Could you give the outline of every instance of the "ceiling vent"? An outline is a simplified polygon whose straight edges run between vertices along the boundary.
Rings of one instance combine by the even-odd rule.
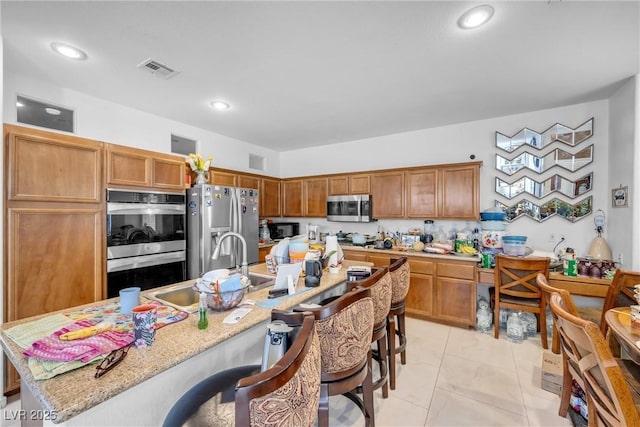
[[[145,70],[160,78],[167,79],[172,77],[179,72],[167,66],[149,58],[138,65],[138,68]]]

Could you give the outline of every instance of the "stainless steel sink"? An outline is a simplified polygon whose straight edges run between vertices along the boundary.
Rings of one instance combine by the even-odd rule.
[[[186,284],[182,284],[158,291],[151,291],[145,295],[151,299],[156,300],[164,304],[172,306],[186,312],[192,313],[198,311],[199,299],[199,295],[193,288],[193,281]],[[258,275],[250,272],[249,276],[250,282],[249,293],[271,286],[275,283],[275,278],[268,276]]]

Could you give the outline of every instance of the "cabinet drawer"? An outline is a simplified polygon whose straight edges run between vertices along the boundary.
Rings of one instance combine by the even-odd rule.
[[[435,269],[433,261],[427,261],[410,258],[408,261],[410,268],[410,273],[415,273],[431,275],[433,274]]]
[[[443,261],[439,261],[437,265],[437,275],[440,277],[447,277],[464,279],[473,280],[475,281],[475,265],[468,263],[460,263]]]

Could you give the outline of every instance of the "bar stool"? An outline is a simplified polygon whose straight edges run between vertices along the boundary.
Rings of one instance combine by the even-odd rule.
[[[374,322],[371,343],[377,343],[377,351],[373,352],[369,363],[373,371],[372,360],[378,361],[380,378],[373,383],[374,391],[382,387],[382,394],[384,398],[388,398],[388,382],[389,378],[388,371],[387,327],[387,321],[389,314],[391,304],[392,292],[392,281],[388,267],[382,267],[372,272],[371,276],[360,280],[347,282],[347,288],[361,287],[366,288],[371,290],[371,295],[374,305]]]
[[[410,268],[407,256],[396,260],[392,260],[389,269],[392,281],[392,295],[391,304],[387,321],[387,330],[389,354],[389,385],[391,390],[395,390],[396,384],[396,354],[400,354],[402,366],[406,364],[406,324],[405,319],[406,297],[408,293],[410,284]],[[396,334],[399,339],[399,344],[396,348]]]
[[[336,299],[320,307],[308,309],[315,317],[316,329],[320,338],[321,358],[321,372],[320,401],[318,409],[318,427],[325,427],[329,426],[329,396],[343,395],[355,403],[362,412],[367,426],[375,426],[374,406],[372,376],[370,367],[371,349],[370,340],[374,323],[374,305],[369,288],[355,287]],[[274,310],[271,317],[277,320],[279,313],[286,315],[287,313]],[[362,390],[362,399],[356,393]]]
[[[291,313],[287,316],[278,316],[291,326],[301,326],[292,344],[280,360],[264,372],[260,372],[261,365],[242,366],[220,372],[209,377],[194,386],[175,403],[165,418],[163,427],[185,426],[218,426],[223,425],[254,426],[267,424],[266,420],[275,425],[283,424],[313,426],[316,420],[320,396],[321,358],[320,342],[313,315],[308,313]]]

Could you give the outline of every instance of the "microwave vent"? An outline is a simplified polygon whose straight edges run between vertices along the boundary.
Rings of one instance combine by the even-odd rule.
[[[149,58],[138,65],[138,68],[145,70],[156,76],[160,78],[167,79],[172,77],[179,72],[159,62]]]

